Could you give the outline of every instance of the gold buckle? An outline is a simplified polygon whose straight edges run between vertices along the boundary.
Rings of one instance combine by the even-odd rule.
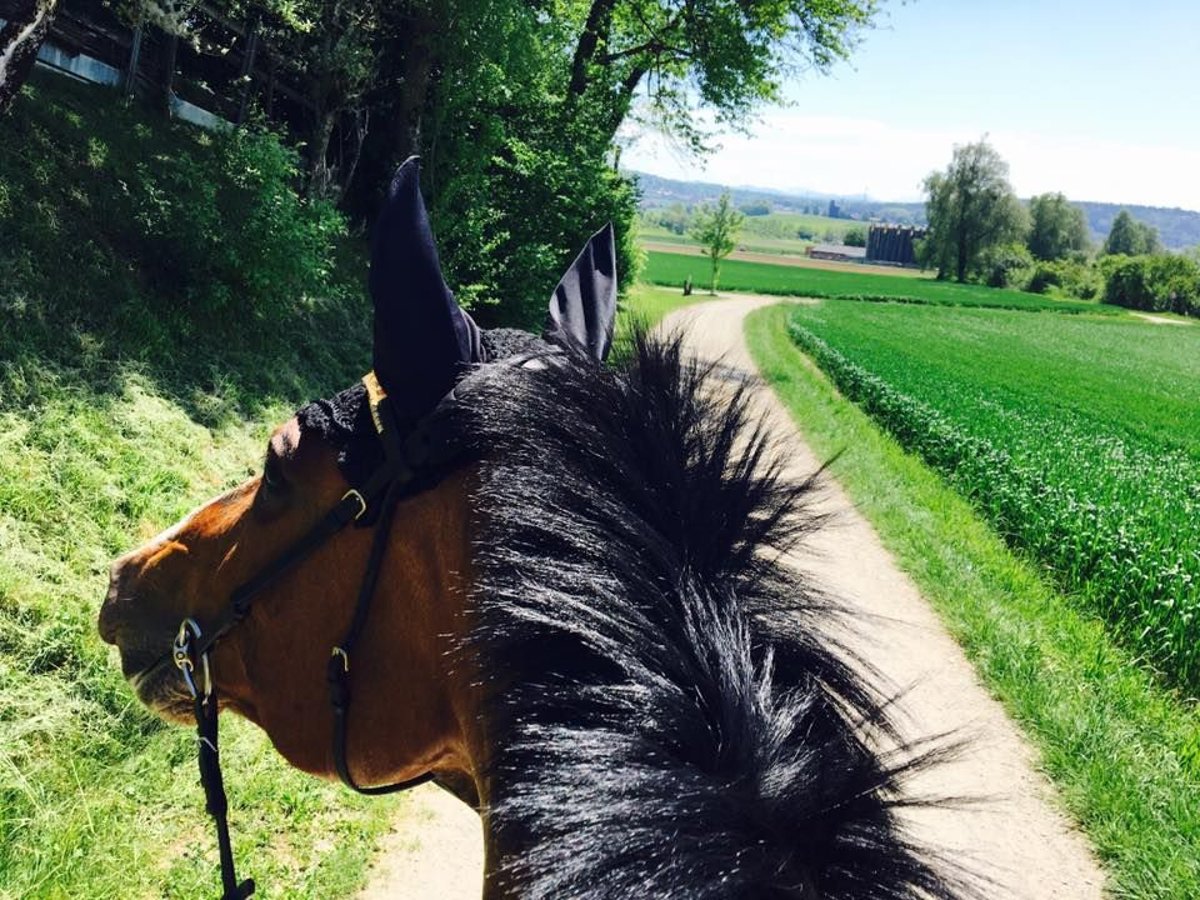
[[[350,489],[345,493],[341,499],[343,501],[352,496],[358,500],[360,505],[360,510],[355,514],[354,519],[356,521],[362,517],[367,511],[367,503],[360,492],[355,489]]]
[[[380,384],[373,370],[363,376],[362,381],[367,391],[369,410],[378,434],[382,435],[384,431],[384,426],[378,410],[379,405],[387,394]]]
[[[348,673],[350,666],[349,657],[346,651],[339,646],[334,646],[331,651],[331,657],[335,657],[340,656],[342,659],[344,672]]]

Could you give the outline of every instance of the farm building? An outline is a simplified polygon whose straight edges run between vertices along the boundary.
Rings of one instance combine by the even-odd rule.
[[[866,251],[866,260],[870,262],[903,265],[916,265],[916,260],[914,242],[925,237],[927,229],[922,227],[891,225],[872,225],[869,230]]]
[[[811,245],[806,250],[806,255],[811,258],[829,260],[861,262],[866,258],[866,248],[842,245],[824,244]]]

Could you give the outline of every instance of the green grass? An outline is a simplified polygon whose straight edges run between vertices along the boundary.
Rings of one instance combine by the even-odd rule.
[[[193,730],[167,726],[138,705],[120,673],[115,651],[99,641],[95,624],[110,561],[259,466],[269,428],[305,401],[352,382],[369,364],[366,302],[308,300],[269,321],[246,326],[237,342],[173,328],[184,321],[179,294],[154,292],[123,243],[127,226],[99,202],[156,153],[171,153],[176,161],[207,152],[201,136],[126,108],[115,95],[60,79],[37,79],[0,128],[0,250],[6,274],[0,280],[0,721],[0,896],[7,898],[212,896],[217,884],[215,841],[198,786]],[[377,840],[398,810],[396,801],[367,801],[288,768],[259,730],[231,716],[223,717],[224,761],[231,803],[231,828],[242,869],[275,897],[344,896],[362,883]]]
[[[721,266],[719,289],[724,290],[822,298],[827,297],[868,300],[889,300],[913,303],[958,306],[978,306],[1040,311],[1045,310],[1123,315],[1123,311],[1084,301],[1060,300],[1024,292],[921,278],[904,278],[886,274],[862,273],[726,259]],[[642,278],[648,282],[662,285],[681,286],[690,275],[696,283],[704,283],[708,273],[706,260],[681,254],[650,251]]]
[[[651,327],[671,312],[699,302],[703,302],[713,298],[702,292],[695,292],[688,297],[684,297],[680,290],[641,284],[634,287],[621,307],[618,318],[618,334],[627,334],[630,327],[637,321]]]
[[[1041,767],[1056,785],[1061,802],[1090,838],[1110,874],[1109,892],[1130,899],[1200,897],[1200,717],[1193,706],[1176,701],[1109,639],[1103,626],[1053,589],[1036,565],[1016,558],[973,509],[944,480],[877,427],[808,362],[787,335],[789,309],[777,306],[750,315],[746,334],[760,370],[790,410],[800,430],[820,457],[841,453],[831,470],[964,648],[989,690],[998,697],[1039,750]]]
[[[1109,620],[1120,639],[1190,691],[1200,688],[1200,331],[1152,325],[1132,319],[1111,320],[1070,316],[1028,316],[1003,310],[947,309],[830,301],[792,311],[791,334],[843,391],[900,440],[946,476],[1012,544],[1039,561],[1057,582]]]

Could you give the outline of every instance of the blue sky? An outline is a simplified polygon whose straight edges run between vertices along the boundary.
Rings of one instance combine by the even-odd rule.
[[[869,195],[883,199],[920,199],[922,177],[948,164],[953,146],[986,135],[1010,164],[1010,179],[1020,196],[1060,189],[1072,199],[1200,208],[1200,0],[1149,0],[1140,4],[1107,0],[1048,2],[981,0],[922,0],[901,4],[892,0],[852,57],[827,76],[809,75],[787,85],[788,107],[764,109],[747,137],[727,133],[718,139],[721,149],[702,163],[687,157],[653,134],[634,135],[621,160],[624,166],[666,176],[731,184]]]

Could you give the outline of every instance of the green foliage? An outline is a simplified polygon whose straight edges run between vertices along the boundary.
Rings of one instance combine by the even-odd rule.
[[[568,94],[593,122],[603,122],[610,138],[634,109],[634,100],[648,73],[655,74],[645,85],[645,102],[635,113],[699,149],[708,135],[694,115],[700,107],[710,109],[717,124],[738,126],[756,105],[777,100],[786,75],[798,67],[824,72],[849,55],[861,30],[870,25],[878,10],[877,0],[777,0],[749,3],[738,0],[711,0],[702,4],[657,0],[592,0],[560,4],[557,8],[578,22],[577,38],[566,58],[570,59]]]
[[[732,205],[729,192],[723,192],[715,207],[704,206],[696,213],[692,228],[692,236],[701,246],[711,262],[710,292],[715,293],[717,286],[721,261],[732,252],[736,245],[738,234],[745,218]]]
[[[1164,254],[1149,256],[1118,256],[1106,259],[1102,267],[1104,274],[1104,302],[1129,308],[1157,312],[1173,312],[1185,315],[1200,315],[1200,264],[1185,256]]]
[[[758,202],[760,203],[745,204],[739,207],[739,211],[744,215],[748,217],[757,217],[766,216],[770,214],[772,210],[770,204],[765,202]]]
[[[802,297],[834,297],[874,301],[960,306],[975,306],[1029,310],[1054,310],[1063,312],[1119,314],[1116,310],[1093,303],[1053,299],[1023,292],[914,277],[910,270],[876,267],[889,274],[875,274],[864,265],[864,272],[844,271],[805,265],[779,265],[728,259],[721,268],[724,289]],[[652,251],[648,255],[644,278],[653,283],[680,287],[696,268],[696,258],[683,254]]]
[[[1127,255],[1131,256],[1158,253],[1162,251],[1157,229],[1136,220],[1125,210],[1121,210],[1114,219],[1109,233],[1103,246],[1102,252],[1107,255]]]
[[[447,66],[434,88],[431,118],[423,125],[423,135],[437,152],[425,155],[423,178],[446,278],[461,304],[486,325],[502,324],[540,329],[555,282],[592,234],[611,220],[618,236],[618,271],[623,292],[636,276],[639,260],[634,241],[637,197],[633,185],[612,168],[608,134],[594,122],[564,118],[561,101],[556,98],[556,46],[546,41],[547,24],[526,3],[464,4],[455,23],[458,44],[444,48]]]
[[[932,172],[924,182],[929,233],[919,246],[921,267],[937,269],[939,279],[953,277],[960,283],[979,273],[985,262],[985,254],[997,247],[1023,240],[1028,228],[1027,216],[1008,181],[1008,165],[985,140],[955,147],[952,160],[945,172]]]
[[[1053,261],[1040,261],[1036,263],[1033,272],[1025,289],[1038,294],[1055,293],[1084,300],[1092,300],[1098,297],[1103,289],[1103,279],[1096,266],[1073,259],[1062,259]]]
[[[1034,267],[1034,260],[1028,249],[1022,244],[1012,243],[991,247],[982,253],[978,265],[979,274],[982,281],[990,287],[1024,290],[1029,283]]]
[[[685,235],[691,223],[691,213],[682,203],[676,203],[666,208],[647,211],[641,215],[641,221],[663,228],[678,236]]]
[[[1058,582],[1107,619],[1121,640],[1186,688],[1200,686],[1200,419],[1200,335],[1192,329],[1167,329],[1142,323],[1056,316],[1027,317],[996,311],[828,303],[794,310],[792,336],[851,399],[967,496],[1004,538],[1037,559]]]
[[[269,132],[247,129],[210,134],[184,124],[167,124],[124,106],[115,93],[47,77],[34,79],[0,135],[0,192],[10,200],[0,204],[0,267],[13,274],[8,283],[25,291],[24,302],[86,321],[138,329],[186,330],[197,326],[255,332],[273,319],[302,311],[315,297],[337,295],[347,288],[335,272],[335,250],[346,229],[342,218],[326,203],[305,200],[296,195],[296,155]],[[153,322],[142,321],[145,310],[136,304],[145,291],[158,297]]]
[[[866,229],[860,226],[854,226],[846,230],[841,241],[847,246],[858,247],[866,247],[867,243],[867,233]]]
[[[124,186],[124,196],[109,213],[130,226],[129,247],[150,279],[150,287],[164,297],[174,294],[188,314],[209,324],[228,316],[251,315],[265,320],[304,303],[311,296],[332,291],[333,248],[346,229],[341,216],[327,202],[299,198],[295,186],[299,180],[298,157],[271,132],[239,128],[206,135],[202,152],[176,155],[159,154],[137,164]]]
[[[1029,250],[1037,260],[1052,261],[1066,258],[1072,254],[1086,252],[1090,243],[1088,224],[1083,209],[1069,203],[1062,193],[1048,193],[1031,198],[1029,209],[1031,223],[1028,239]]]

